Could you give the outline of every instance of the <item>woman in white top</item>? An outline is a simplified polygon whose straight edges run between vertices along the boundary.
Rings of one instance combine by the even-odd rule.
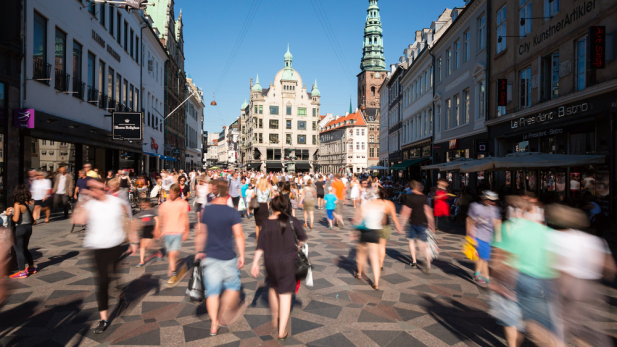
[[[264,221],[269,218],[269,204],[271,200],[272,195],[272,191],[271,187],[265,177],[263,177],[258,181],[256,189],[251,198],[256,198],[260,205],[260,207],[255,211],[255,215],[256,233],[255,239],[257,242],[259,235],[260,229]]]
[[[44,222],[48,224],[51,212],[50,208],[52,187],[50,179],[46,179],[47,173],[43,171],[39,171],[37,174],[37,179],[32,182],[31,191],[32,195],[32,199],[35,201],[35,205],[33,215],[35,222],[39,219],[41,211],[44,211],[46,217]]]
[[[354,175],[353,179],[350,184],[351,185],[351,189],[350,198],[353,202],[353,207],[355,208],[357,207],[357,203],[359,203],[360,193],[360,188],[359,183],[356,177]]]

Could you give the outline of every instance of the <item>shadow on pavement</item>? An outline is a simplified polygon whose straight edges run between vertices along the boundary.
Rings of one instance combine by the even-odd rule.
[[[77,256],[81,253],[78,251],[70,251],[66,253],[61,255],[53,256],[49,257],[47,261],[43,262],[39,262],[37,265],[37,271],[41,271],[42,269],[62,263],[64,261]]]

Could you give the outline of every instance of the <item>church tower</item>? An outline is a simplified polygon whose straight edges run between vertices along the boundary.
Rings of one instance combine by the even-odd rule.
[[[386,65],[383,53],[383,40],[382,27],[380,17],[380,11],[377,4],[378,0],[369,0],[369,4],[364,31],[363,52],[361,63],[361,68],[362,72],[357,76],[358,80],[358,98],[357,103],[367,118],[369,120],[376,117],[380,107],[378,90],[385,79],[386,73]]]
[[[379,164],[380,140],[379,126],[380,118],[380,105],[379,90],[385,79],[387,73],[385,59],[383,53],[383,35],[379,8],[377,4],[378,0],[369,0],[369,4],[364,31],[363,54],[361,61],[361,72],[357,75],[358,91],[358,97],[357,104],[361,111],[368,126],[368,133],[369,137],[368,148],[368,163],[369,167]]]

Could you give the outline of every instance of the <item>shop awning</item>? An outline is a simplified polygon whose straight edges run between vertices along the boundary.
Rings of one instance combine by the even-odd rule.
[[[261,167],[261,163],[257,162],[253,163],[249,163],[247,166],[248,169],[260,169]]]
[[[168,156],[161,156],[161,159],[163,159],[167,161],[175,161],[173,162],[177,161],[177,158],[172,157]]]
[[[298,170],[310,170],[311,168],[310,163],[308,162],[296,162],[295,165],[295,169]]]
[[[386,170],[389,168],[382,166],[378,166],[380,165],[376,166],[368,167],[367,170]]]
[[[146,152],[143,153],[150,156],[159,157],[165,157],[159,154],[152,153]]]
[[[437,169],[441,171],[459,171],[460,167],[472,163],[478,163],[485,162],[491,159],[495,159],[492,157],[489,157],[480,159],[466,158],[459,158],[449,162],[426,166],[422,167],[423,170]]]
[[[266,162],[266,165],[267,169],[283,169],[283,164],[279,161],[268,161],[270,162]]]
[[[534,152],[520,152],[509,154],[505,157],[497,158],[485,158],[488,160],[479,160],[467,163],[459,167],[460,171],[465,173],[469,172],[488,171],[503,171],[521,169],[556,168],[588,165],[593,164],[601,164],[605,163],[605,155],[577,155],[555,154],[549,154]]]
[[[409,167],[420,163],[429,160],[429,158],[420,158],[418,159],[411,159],[390,167],[390,170],[403,170]]]

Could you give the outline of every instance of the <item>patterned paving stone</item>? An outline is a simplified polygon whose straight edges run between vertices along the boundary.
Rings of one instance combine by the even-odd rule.
[[[351,347],[356,346],[350,341],[341,333],[339,333],[314,341],[307,344],[308,347],[315,346],[326,346],[347,347]]]
[[[374,341],[380,346],[383,347],[387,345],[391,341],[400,335],[403,332],[397,331],[371,331],[363,330],[362,332]]]
[[[60,271],[47,275],[37,276],[37,279],[44,281],[48,283],[53,283],[75,277],[75,275],[67,272],[65,271]]]

